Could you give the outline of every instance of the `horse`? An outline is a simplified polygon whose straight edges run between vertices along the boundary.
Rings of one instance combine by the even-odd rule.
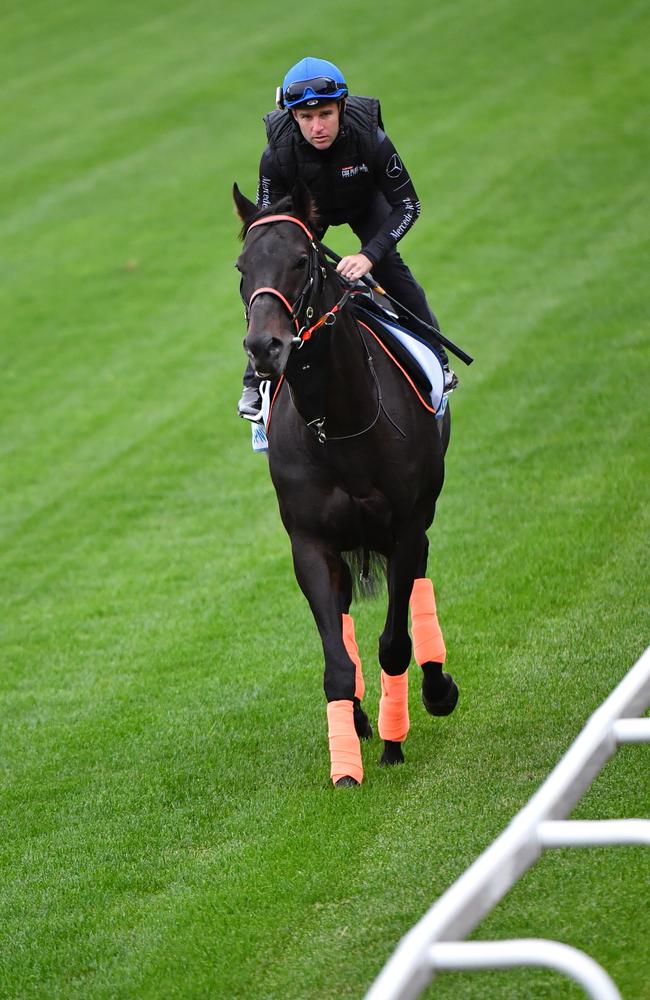
[[[316,235],[318,221],[314,203],[306,186],[299,181],[288,195],[269,208],[260,209],[234,185],[233,198],[241,223],[242,250],[236,262],[247,324],[244,348],[258,375],[276,383],[268,434],[268,460],[282,521],[289,536],[296,579],[309,604],[322,641],[331,779],[336,788],[359,785],[364,777],[360,739],[369,739],[374,733],[362,703],[365,687],[351,611],[354,589],[351,566],[360,566],[367,577],[371,554],[384,563],[388,595],[387,615],[377,650],[382,678],[378,728],[384,743],[380,765],[404,763],[403,744],[409,729],[407,669],[413,652],[422,672],[422,700],[427,711],[436,717],[451,714],[458,700],[458,686],[443,668],[447,654],[438,619],[432,582],[426,577],[429,529],[444,481],[444,461],[450,435],[449,405],[441,421],[418,401],[402,372],[357,320],[348,300],[352,290],[329,262]],[[410,606],[413,644],[407,627]]]

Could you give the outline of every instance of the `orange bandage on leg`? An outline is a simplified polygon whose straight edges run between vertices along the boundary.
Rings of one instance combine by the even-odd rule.
[[[343,639],[347,653],[355,664],[355,697],[361,700],[365,692],[365,687],[358,647],[355,637],[354,621],[350,615],[344,613],[342,616],[342,631]]]
[[[433,585],[429,578],[419,578],[414,581],[410,601],[413,646],[415,661],[421,666],[426,662],[444,663],[446,658],[446,648],[438,620]]]
[[[409,729],[408,698],[408,674],[406,670],[402,675],[392,676],[381,670],[381,694],[378,724],[379,733],[382,739],[391,741],[402,742],[406,739]]]
[[[336,700],[328,703],[327,708],[329,746],[330,750],[331,768],[330,772],[332,780],[335,784],[341,777],[350,776],[360,784],[363,778],[363,770],[359,737],[356,732],[353,715],[353,702],[349,700]]]

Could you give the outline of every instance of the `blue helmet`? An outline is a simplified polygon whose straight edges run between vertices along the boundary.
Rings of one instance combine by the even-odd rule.
[[[339,100],[348,95],[348,89],[342,73],[332,62],[312,57],[306,57],[292,67],[285,76],[282,87],[277,89],[277,103],[280,108],[290,108],[301,105],[314,106],[323,101]]]

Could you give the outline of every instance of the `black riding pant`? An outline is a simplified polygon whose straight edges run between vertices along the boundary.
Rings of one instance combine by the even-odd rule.
[[[372,267],[372,276],[396,302],[400,304],[426,323],[439,330],[438,321],[429,306],[424,292],[401,257],[396,248],[394,248]],[[392,210],[382,192],[378,192],[367,211],[360,217],[350,222],[350,227],[359,239],[362,246],[369,242],[378,231]],[[416,334],[438,346],[437,340],[417,323],[411,323],[410,327]],[[409,327],[409,317],[405,313],[404,320]],[[399,305],[395,309],[399,314]]]
[[[378,262],[372,268],[372,276],[393,299],[436,330],[440,329],[437,319],[429,306],[424,292],[394,247]],[[381,191],[377,193],[373,201],[363,215],[350,221],[349,226],[364,246],[375,235],[392,210]],[[410,327],[415,333],[435,346],[442,358],[444,363],[447,359],[444,349],[435,336],[415,322],[411,322]],[[249,361],[243,380],[245,386],[258,386],[260,381],[255,374]],[[409,326],[409,314],[403,314],[405,325]],[[323,238],[328,227],[318,233],[319,237]],[[400,312],[398,305],[395,311]]]

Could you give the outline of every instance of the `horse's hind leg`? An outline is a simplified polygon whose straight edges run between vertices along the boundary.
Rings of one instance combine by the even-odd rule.
[[[414,580],[410,601],[414,657],[423,670],[422,693],[422,700],[427,711],[432,715],[441,716],[449,715],[455,707],[458,700],[458,689],[450,674],[444,672],[442,668],[446,658],[446,648],[438,620],[433,584],[428,578],[421,577]]]

